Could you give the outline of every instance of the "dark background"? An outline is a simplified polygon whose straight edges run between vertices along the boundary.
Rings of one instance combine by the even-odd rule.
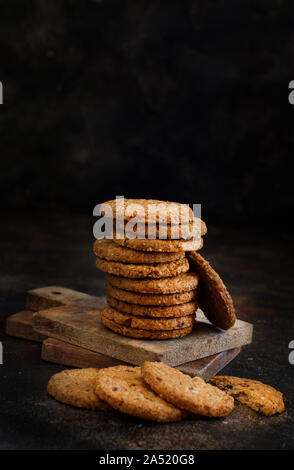
[[[204,221],[215,224],[273,226],[273,215],[291,222],[289,215],[293,205],[293,179],[290,167],[294,146],[294,109],[288,102],[288,83],[294,76],[294,3],[289,0],[173,0],[165,1],[99,0],[18,1],[0,2],[0,77],[4,90],[4,104],[0,106],[1,208],[5,210],[48,213],[91,214],[94,205],[116,196],[156,198],[202,204]]]
[[[293,320],[293,230],[289,226],[292,222],[293,193],[294,107],[288,103],[288,84],[294,77],[294,0],[145,0],[53,0],[0,0],[0,76],[4,89],[4,104],[0,106],[0,340],[3,345],[4,364],[0,366],[0,449],[294,449],[294,366],[289,364],[289,343],[294,339]],[[254,340],[221,373],[260,380],[280,389],[284,393],[286,412],[271,418],[263,417],[238,403],[230,420],[188,420],[163,426],[125,416],[81,410],[58,403],[46,394],[46,385],[51,375],[65,367],[41,361],[41,344],[4,335],[6,317],[24,309],[26,290],[48,285],[63,286],[100,296],[104,295],[105,274],[97,270],[92,250],[93,206],[116,196],[153,198],[202,204],[202,214],[208,228],[202,253],[220,275],[233,298],[238,318],[254,324]]]

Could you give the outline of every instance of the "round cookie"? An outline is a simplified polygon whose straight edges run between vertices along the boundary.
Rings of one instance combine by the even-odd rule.
[[[113,241],[119,245],[134,249],[149,252],[147,251],[158,252],[178,252],[193,251],[200,250],[203,245],[203,240],[202,238],[187,240],[179,240],[157,239],[143,239],[139,238],[129,239],[126,238],[122,239],[118,239],[114,237]]]
[[[102,312],[101,315],[101,321],[103,324],[105,326],[116,333],[121,334],[119,335],[135,338],[155,339],[158,340],[164,339],[177,338],[185,336],[192,332],[192,326],[184,328],[180,328],[173,330],[151,330],[137,329],[121,325],[112,320],[108,319]]]
[[[114,261],[135,264],[170,263],[168,262],[176,261],[185,257],[185,252],[172,252],[168,253],[160,252],[142,252],[121,246],[111,240],[103,239],[101,240],[96,240],[94,244],[94,253],[101,258],[105,259],[109,261]]]
[[[105,289],[107,294],[112,297],[118,300],[132,304],[138,305],[157,306],[172,306],[184,304],[196,299],[197,295],[197,290],[191,290],[187,292],[184,292],[172,294],[142,294],[121,289],[113,286],[107,283]]]
[[[130,235],[132,236],[134,231],[138,236],[148,238],[148,234],[150,234],[150,239],[152,237],[156,239],[173,239],[177,240],[180,239],[184,240],[188,240],[194,237],[199,238],[207,233],[207,229],[206,225],[203,220],[198,219],[194,219],[194,226],[192,221],[188,224],[169,225],[149,224],[151,225],[139,223],[134,226],[130,228]],[[125,224],[125,234],[126,238],[130,238],[128,232],[128,228]],[[166,230],[163,228],[166,227]]]
[[[231,413],[234,407],[234,400],[227,394],[207,383],[202,379],[198,377],[192,378],[176,369],[172,368],[161,362],[145,362],[141,368],[142,375],[145,381],[152,389],[163,398],[178,407],[184,409],[193,413],[210,417],[224,417]]]
[[[183,274],[180,274],[171,278],[153,279],[129,279],[108,274],[107,277],[107,281],[113,286],[125,290],[136,292],[154,294],[166,294],[186,292],[197,288],[199,278],[196,273],[190,271]]]
[[[189,257],[195,270],[200,276],[199,288],[197,289],[199,305],[210,322],[220,328],[226,330],[232,327],[236,320],[236,315],[233,301],[226,287],[220,277],[203,257],[198,252],[191,252]]]
[[[253,409],[253,410],[268,416],[283,412],[285,408],[282,393],[274,388],[259,381],[229,376],[215,376],[210,379],[211,382],[219,388],[243,404]]]
[[[140,367],[122,366],[116,366],[104,369],[100,369],[97,380],[97,387],[96,392],[100,399],[105,401],[112,407],[120,412],[128,414],[144,419],[160,422],[167,422],[178,421],[185,417],[186,413],[162,399],[149,388],[142,379]]]
[[[155,278],[153,279],[166,278],[176,276],[189,270],[189,263],[186,257],[180,260],[168,263],[152,264],[130,264],[104,260],[104,259],[97,257],[96,260],[96,267],[104,272],[118,276],[134,279],[147,278]]]
[[[184,204],[166,201],[147,199],[124,199],[122,205],[122,201],[119,202],[117,211],[117,200],[111,200],[104,203],[111,207],[112,213],[114,219],[121,218],[126,221],[132,220],[135,216],[137,222],[148,223],[148,217],[151,224],[152,223],[164,223],[171,224],[175,222],[188,223],[194,219],[194,213],[188,204]],[[104,215],[103,209],[100,214]]]
[[[99,410],[110,410],[111,408],[108,404],[103,401],[95,394],[96,382],[99,370],[94,368],[88,368],[84,369],[80,369],[64,370],[52,376],[47,385],[47,392],[57,400],[63,403],[78,407]]]
[[[198,306],[197,301],[192,301],[182,304],[178,305],[164,306],[147,306],[137,305],[118,300],[113,297],[107,296],[107,304],[111,307],[123,313],[127,313],[136,316],[143,316],[153,318],[158,318],[181,317],[194,314],[195,316]]]
[[[173,330],[181,328],[185,328],[193,326],[195,322],[195,314],[189,315],[183,317],[167,318],[156,318],[138,317],[128,314],[120,312],[110,307],[107,307],[103,309],[102,313],[104,317],[120,325],[135,329],[151,330],[160,331]]]

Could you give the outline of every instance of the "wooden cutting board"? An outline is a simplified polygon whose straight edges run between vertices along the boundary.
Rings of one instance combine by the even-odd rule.
[[[172,366],[175,366],[216,354],[223,351],[240,347],[251,342],[253,329],[251,324],[238,320],[232,328],[227,331],[223,331],[211,325],[199,309],[197,313],[197,322],[192,333],[183,338],[166,340],[147,340],[135,339],[121,336],[105,328],[100,321],[100,310],[74,306],[62,306],[39,311],[33,315],[33,329],[43,335],[57,339],[96,352],[109,356],[124,362],[140,365],[146,360],[155,361],[161,361]]]
[[[90,367],[101,368],[125,363],[108,356],[66,343],[62,341],[47,337],[34,331],[32,327],[32,317],[35,312],[27,310],[8,316],[6,324],[6,334],[19,338],[42,342],[42,349],[41,356],[44,361],[77,368],[85,368]],[[215,375],[234,359],[241,351],[241,347],[229,350],[204,358],[193,361],[177,366],[179,370],[192,376],[196,375],[206,380],[208,380]]]
[[[6,327],[5,331],[7,335],[19,338],[26,339],[41,342],[48,337],[33,330],[32,325],[32,319],[34,312],[30,310],[24,310],[14,314],[7,317],[6,322]]]
[[[32,329],[32,318],[35,311],[42,309],[49,309],[59,306],[79,306],[78,312],[83,307],[101,310],[105,305],[105,298],[92,296],[81,292],[59,286],[47,286],[28,291],[26,301],[26,310],[12,315],[7,318],[6,327],[6,333],[12,336],[37,341],[43,341],[42,348],[42,359],[67,366],[76,367],[105,367],[125,362],[124,361],[99,352],[92,351],[70,343],[53,338],[46,339],[51,332],[44,334],[40,333]],[[241,347],[239,346],[206,357],[186,362],[178,366],[182,371],[191,375],[197,375],[207,380],[212,376],[216,374],[239,354]],[[250,331],[252,335],[252,326],[247,323],[247,339],[249,343]],[[140,340],[135,340],[124,338],[125,340],[138,342]],[[168,340],[168,342],[175,341],[183,341],[182,340]],[[101,325],[105,332],[109,331]],[[244,345],[246,338],[243,336]],[[109,333],[115,336],[119,336],[113,333]],[[161,342],[157,341],[157,343],[165,343],[165,341]],[[221,330],[214,329],[219,332]],[[98,313],[95,311],[94,315]]]
[[[26,309],[34,311],[37,311],[53,307],[65,305],[72,305],[91,308],[102,309],[106,306],[106,302],[105,297],[96,297],[82,292],[59,286],[47,286],[27,291],[26,300]]]
[[[88,367],[101,368],[113,366],[125,363],[111,357],[60,341],[52,338],[47,338],[42,345],[42,359],[46,361],[73,367],[84,368]],[[226,351],[204,358],[193,361],[177,366],[177,368],[183,372],[192,376],[196,375],[206,380],[208,380],[215,375],[229,363],[241,352],[241,348],[235,348],[228,351]]]

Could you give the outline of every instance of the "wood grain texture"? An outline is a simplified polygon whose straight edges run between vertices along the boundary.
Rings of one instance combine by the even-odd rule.
[[[51,338],[47,338],[42,345],[42,359],[46,361],[68,366],[81,368],[90,367],[102,368],[126,363],[102,354],[95,352]],[[229,363],[241,352],[241,348],[236,348],[231,350],[222,352],[212,356],[183,364],[176,367],[181,371],[192,376],[198,376],[206,380],[208,380],[215,375]]]
[[[91,351],[81,347],[77,346],[52,338],[48,338],[43,342],[42,347],[41,358],[46,361],[68,366],[80,368],[84,368],[91,367],[100,368],[123,364],[123,362],[100,353]]]
[[[145,360],[162,361],[170,365],[174,366],[205,357],[224,351],[242,346],[251,342],[253,329],[251,324],[238,320],[230,330],[222,331],[212,326],[206,319],[201,311],[197,312],[198,321],[192,333],[184,338],[163,341],[155,340],[138,340],[117,335],[103,326],[100,320],[100,311],[96,309],[81,308],[76,306],[63,306],[40,311],[33,315],[33,328],[38,332],[54,338],[104,354],[129,363],[141,365]]]
[[[191,376],[198,376],[202,378],[207,381],[213,376],[217,374],[237,356],[241,351],[243,347],[239,347],[224,351],[223,351],[213,355],[199,359],[182,364],[177,367],[179,370]]]
[[[90,295],[74,290],[59,286],[47,286],[27,291],[26,306],[27,309],[36,311],[64,305],[76,305],[82,307],[102,309],[106,306],[106,302],[105,297],[98,297]]]
[[[40,342],[44,340],[47,336],[39,333],[32,328],[32,317],[35,312],[28,310],[24,310],[9,316],[6,320],[6,324],[5,331],[7,335],[24,339],[36,341]]]
[[[96,297],[74,290],[58,286],[46,286],[37,289],[29,290],[26,297],[26,310],[21,311],[7,317],[6,322],[5,331],[7,335],[35,341],[42,341],[47,337],[34,331],[32,327],[32,317],[34,312],[40,309],[45,309],[58,306],[67,305],[76,305],[103,309],[106,305],[105,297]]]

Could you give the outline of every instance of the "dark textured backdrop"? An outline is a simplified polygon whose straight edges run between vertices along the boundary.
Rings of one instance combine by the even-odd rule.
[[[150,197],[203,203],[203,219],[215,223],[272,223],[272,216],[288,217],[293,204],[293,180],[287,160],[293,156],[294,142],[294,108],[288,104],[288,83],[294,76],[294,3],[289,0],[176,0],[162,1],[150,0],[50,1],[46,0],[18,1],[0,1],[0,78],[4,87],[4,104],[0,106],[1,204],[2,209],[91,213],[93,206],[117,194],[136,197]]]

